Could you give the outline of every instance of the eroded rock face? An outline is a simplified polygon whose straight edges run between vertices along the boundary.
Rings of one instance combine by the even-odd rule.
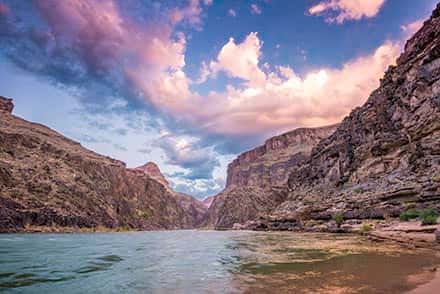
[[[275,186],[281,186],[286,184],[288,176],[292,168],[297,166],[308,158],[313,147],[322,139],[327,137],[336,130],[337,124],[331,126],[316,128],[300,128],[269,139],[261,146],[241,154],[231,163],[228,166],[226,187],[235,186],[243,186],[269,188]]]
[[[120,227],[145,230],[191,228],[196,221],[182,206],[173,194],[163,184],[146,174],[126,169],[124,163],[95,153],[84,148],[78,143],[68,139],[54,131],[41,125],[28,122],[12,115],[0,115],[0,232],[22,231],[29,227],[41,226],[48,227],[73,227],[88,228],[99,227],[116,228]],[[7,109],[13,108],[6,102]]]
[[[235,223],[242,223],[265,216],[285,200],[287,190],[286,188],[289,171],[306,160],[315,144],[333,132],[337,126],[329,126],[320,128],[301,128],[272,138],[266,141],[264,145],[239,155],[228,167],[227,186],[220,194],[216,195],[208,211],[208,224],[217,228],[232,228]]]
[[[414,207],[440,207],[440,12],[439,4],[432,16],[416,34],[406,44],[404,53],[398,58],[396,66],[391,66],[385,74],[378,89],[374,91],[364,105],[355,109],[343,121],[333,134],[319,143],[312,151],[310,159],[304,164],[297,167],[289,176],[288,186],[290,190],[287,200],[276,209],[272,216],[276,219],[297,219],[301,216],[318,219],[328,219],[336,212],[342,212],[345,218],[380,218],[398,215],[402,210]]]
[[[284,190],[268,189],[264,189],[259,187],[239,186],[235,186],[233,187],[229,187],[217,195],[208,210],[207,224],[216,228],[217,229],[227,229],[231,228],[236,224],[242,224],[250,220],[254,220],[265,217],[283,201],[286,195]]]
[[[191,227],[196,227],[200,225],[204,221],[206,216],[207,208],[202,202],[189,195],[183,193],[175,192],[171,187],[165,177],[162,173],[159,168],[154,162],[149,162],[142,166],[132,169],[133,172],[140,175],[146,175],[157,181],[163,185],[165,189],[175,197],[179,205],[184,209],[187,214],[191,216],[191,221],[190,223]]]
[[[0,96],[0,112],[12,114],[12,113],[14,107],[14,103],[13,105],[12,99],[7,98],[2,96]]]
[[[133,170],[137,172],[143,173],[148,175],[152,178],[165,185],[165,186],[169,186],[168,182],[161,172],[159,168],[156,164],[152,162],[149,162],[144,165],[134,168]]]

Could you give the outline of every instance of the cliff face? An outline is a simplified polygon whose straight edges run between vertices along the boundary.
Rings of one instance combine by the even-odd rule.
[[[321,141],[313,150],[310,158],[306,164],[299,166],[290,174],[288,185],[290,190],[287,201],[278,207],[271,217],[276,220],[297,219],[304,216],[315,219],[328,219],[337,212],[343,213],[345,218],[382,218],[388,215],[397,216],[402,210],[414,207],[440,207],[440,3],[430,19],[425,22],[423,26],[406,44],[404,53],[397,59],[397,65],[389,68],[381,82],[380,87],[374,91],[364,105],[353,110],[330,137]]]
[[[269,139],[261,146],[240,155],[228,166],[227,184],[224,191],[217,195],[208,210],[208,223],[218,228],[230,228],[235,223],[241,223],[262,217],[272,211],[285,199],[287,180],[290,171],[307,159],[314,145],[324,138],[328,136],[335,130],[337,126],[330,126],[319,128],[301,128]]]
[[[146,174],[150,176],[152,178],[163,184],[163,185],[168,187],[169,185],[168,181],[166,179],[161,172],[159,168],[156,164],[152,162],[149,162],[145,164],[145,165],[134,168],[133,171],[134,171],[141,174]]]
[[[144,230],[190,228],[196,222],[179,203],[174,195],[161,183],[149,176],[126,168],[124,163],[95,153],[84,148],[80,144],[66,138],[54,131],[41,125],[28,122],[12,115],[12,101],[0,97],[0,109],[5,110],[0,112],[0,232],[17,231],[39,226],[50,227],[77,227],[86,228],[99,227],[116,228],[120,227]]]
[[[267,188],[286,184],[290,170],[308,158],[313,146],[317,144],[320,140],[327,137],[336,130],[336,125],[318,128],[300,128],[269,139],[261,146],[241,154],[231,163],[228,166],[226,187],[235,186],[243,186]]]
[[[173,195],[178,203],[187,214],[191,216],[191,221],[190,223],[191,227],[197,227],[204,221],[206,216],[207,208],[202,202],[189,195],[183,193],[175,192],[171,187],[159,168],[154,162],[149,162],[142,166],[130,170],[139,175],[146,175],[154,179],[160,183],[166,188],[169,193]]]

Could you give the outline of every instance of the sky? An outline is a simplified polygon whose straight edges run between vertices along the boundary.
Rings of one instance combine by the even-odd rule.
[[[217,193],[224,188],[228,163],[240,153],[261,144],[269,137],[300,127],[316,127],[337,123],[355,107],[362,105],[376,87],[388,66],[394,64],[408,38],[419,29],[436,4],[434,0],[256,0],[249,1],[191,0],[160,1],[146,0],[36,0],[30,1],[0,0],[0,95],[15,99],[15,114],[31,121],[45,124],[90,149],[123,161],[132,168],[150,161],[157,163],[175,190],[203,198]]]

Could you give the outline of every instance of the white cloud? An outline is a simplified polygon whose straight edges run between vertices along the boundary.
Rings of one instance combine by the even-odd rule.
[[[228,15],[234,17],[238,16],[237,15],[236,11],[233,9],[229,9],[228,11]]]
[[[153,99],[158,107],[180,119],[184,119],[208,133],[228,135],[254,135],[269,134],[302,126],[320,126],[338,122],[353,108],[362,104],[379,84],[379,80],[388,66],[393,63],[400,52],[400,43],[386,42],[369,55],[361,56],[345,63],[340,68],[319,68],[300,77],[290,66],[259,66],[261,55],[261,42],[256,33],[250,33],[242,43],[237,43],[232,39],[222,47],[216,59],[210,63],[211,74],[221,70],[233,77],[238,77],[247,81],[239,86],[227,85],[226,90],[222,92],[211,91],[208,95],[202,96],[189,90],[190,81],[182,71],[175,77],[176,73],[165,75],[150,92],[156,95]]]
[[[250,33],[241,44],[237,44],[233,38],[230,38],[227,44],[224,45],[217,56],[217,60],[210,63],[210,68],[213,73],[221,70],[233,77],[237,77],[248,81],[252,84],[264,81],[266,77],[263,71],[258,67],[259,60],[262,54],[261,51],[262,42],[258,38],[257,33]]]
[[[358,20],[362,18],[370,18],[376,16],[386,0],[324,0],[313,6],[309,8],[308,12],[312,15],[321,15],[325,14],[327,22],[335,22],[340,24],[348,20]]]

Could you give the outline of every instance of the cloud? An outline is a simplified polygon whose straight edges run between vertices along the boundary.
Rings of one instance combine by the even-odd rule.
[[[228,11],[228,15],[234,17],[238,16],[237,15],[236,11],[233,9],[229,9]]]
[[[376,16],[386,0],[324,0],[313,6],[309,8],[308,12],[312,15],[324,15],[327,22],[340,24],[348,20],[359,20],[363,18],[370,18]]]
[[[259,60],[262,54],[261,51],[262,42],[258,38],[257,33],[253,32],[248,35],[242,43],[238,44],[235,42],[234,38],[230,38],[228,42],[222,48],[217,56],[217,60],[210,63],[210,68],[212,72],[223,71],[232,77],[236,77],[250,82],[251,83],[260,83],[266,79],[264,72],[258,67]]]
[[[211,179],[214,168],[218,166],[219,163],[212,147],[206,147],[202,146],[197,138],[185,136],[177,136],[167,131],[153,143],[153,147],[157,147],[163,150],[166,157],[164,161],[168,164],[180,167],[187,171],[179,176],[190,180],[201,179]]]
[[[335,123],[339,121],[353,108],[363,103],[379,84],[379,80],[388,66],[394,63],[400,52],[400,43],[386,42],[370,54],[348,61],[338,68],[318,68],[301,76],[295,73],[295,70],[287,66],[259,66],[261,57],[261,42],[256,33],[251,33],[239,44],[232,38],[222,47],[216,59],[209,64],[210,76],[219,71],[224,71],[231,77],[243,79],[244,83],[238,86],[228,85],[223,92],[211,91],[207,96],[200,96],[197,92],[189,91],[189,79],[181,72],[175,77],[167,77],[173,81],[163,80],[160,87],[155,91],[161,98],[162,106],[175,116],[182,118],[194,125],[203,133],[225,135],[238,140],[238,137],[267,135],[301,126],[311,127]]]
[[[189,0],[188,5],[182,8],[175,8],[170,11],[169,16],[173,24],[176,24],[183,21],[187,21],[190,24],[194,25],[200,29],[202,9],[201,5],[200,0]],[[212,5],[213,1],[211,0],[204,0],[203,3],[207,6]]]
[[[254,14],[258,14],[258,15],[262,13],[262,11],[260,7],[257,4],[253,3],[255,4],[251,4],[250,9],[251,9],[251,13]]]

